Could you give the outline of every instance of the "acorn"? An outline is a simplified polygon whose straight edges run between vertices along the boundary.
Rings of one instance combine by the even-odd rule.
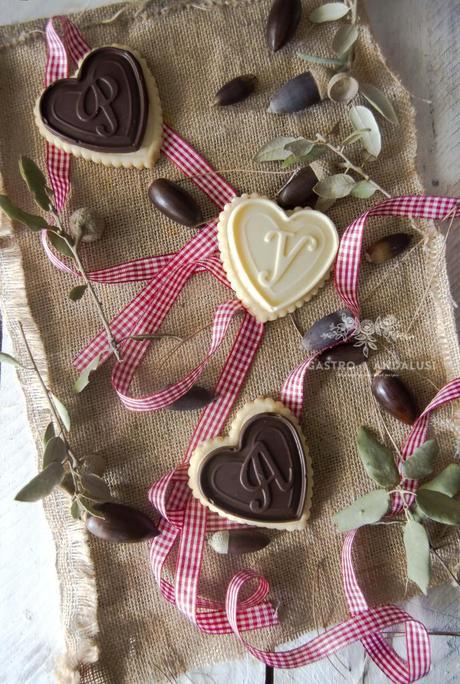
[[[323,365],[334,368],[338,367],[342,364],[353,365],[357,366],[363,363],[367,360],[363,351],[363,347],[357,346],[352,342],[346,342],[348,343],[340,344],[333,348],[325,350],[318,358],[318,361]]]
[[[159,531],[151,519],[144,513],[130,506],[112,502],[108,502],[97,506],[104,517],[99,517],[91,515],[87,516],[85,522],[86,527],[90,533],[99,538],[108,541],[119,543],[131,543],[143,541],[158,535]]]
[[[309,70],[287,81],[271,98],[268,112],[277,114],[292,113],[302,111],[322,101],[322,98],[319,87],[314,77]]]
[[[248,74],[234,78],[222,86],[216,93],[213,105],[216,106],[227,106],[241,102],[248,98],[255,90],[258,80],[256,76],[252,74]]]
[[[198,386],[194,386],[185,394],[170,405],[169,408],[173,410],[180,411],[198,410],[201,409],[213,401],[216,397],[212,392],[205,388]]]
[[[193,228],[203,223],[203,217],[201,209],[192,196],[179,185],[167,179],[161,178],[152,182],[149,188],[148,193],[150,199],[157,208],[170,219],[182,225]]]
[[[417,403],[411,392],[399,376],[390,370],[381,370],[374,375],[371,385],[373,395],[383,409],[397,419],[409,425],[414,423],[419,414]]]
[[[357,325],[355,319],[350,311],[346,309],[340,309],[318,320],[304,333],[302,345],[307,352],[321,351],[337,344],[342,340],[343,341],[355,330]]]
[[[383,263],[394,258],[405,251],[409,246],[412,240],[412,235],[402,232],[389,235],[375,242],[368,247],[365,253],[366,260],[371,263],[378,264]]]
[[[267,546],[270,542],[270,538],[266,535],[259,531],[250,529],[244,530],[227,530],[215,532],[208,540],[208,543],[215,552],[224,555],[242,555],[248,553],[252,553],[260,550]]]
[[[69,231],[77,246],[80,242],[84,242],[88,243],[98,241],[102,236],[105,229],[105,223],[103,218],[90,208],[83,207],[74,211],[71,215],[69,221]]]
[[[296,31],[300,21],[302,12],[301,0],[274,0],[271,7],[267,22],[266,36],[269,49],[276,52],[292,39]]]
[[[312,205],[316,202],[317,196],[313,191],[313,188],[319,180],[311,166],[307,166],[301,168],[294,172],[283,187],[279,191],[276,197],[278,205],[287,210]]]

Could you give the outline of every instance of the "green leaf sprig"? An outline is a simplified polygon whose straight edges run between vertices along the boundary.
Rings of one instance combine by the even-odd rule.
[[[389,511],[392,492],[400,491],[403,497],[405,493],[401,481],[405,479],[423,480],[432,475],[439,450],[436,440],[428,440],[418,447],[402,465],[402,477],[399,473],[391,450],[377,440],[370,430],[363,426],[357,433],[357,451],[368,476],[381,487],[357,499],[349,506],[335,514],[333,519],[339,531],[347,532],[365,525],[380,523]],[[406,505],[404,511],[405,515],[403,540],[405,549],[408,578],[419,586],[422,591],[426,594],[430,581],[431,567],[431,553],[437,555],[431,544],[425,524],[430,520],[446,525],[460,527],[460,501],[456,498],[460,491],[460,463],[451,463],[433,478],[420,484],[415,494],[415,501],[410,507]]]
[[[104,465],[100,455],[89,455],[84,458],[77,456],[71,447],[68,439],[71,423],[69,412],[61,400],[56,397],[47,386],[39,370],[32,353],[21,323],[18,324],[31,365],[30,369],[37,376],[51,411],[53,419],[46,428],[43,439],[43,450],[42,469],[17,493],[15,500],[25,502],[34,502],[46,497],[59,487],[71,496],[71,513],[74,518],[81,519],[88,514],[98,517],[105,515],[97,507],[112,500],[109,488],[101,476],[104,470]],[[7,354],[1,354],[0,361],[22,368],[28,368],[19,360]]]
[[[0,194],[0,207],[10,219],[20,222],[34,232],[46,230],[48,238],[55,249],[66,257],[72,259],[84,283],[73,288],[69,294],[69,298],[74,302],[79,300],[87,289],[93,299],[97,313],[105,330],[109,344],[117,360],[122,360],[118,344],[111,332],[110,325],[93,285],[87,274],[78,252],[79,240],[75,240],[64,228],[62,218],[53,203],[54,199],[52,191],[47,185],[45,175],[33,160],[24,156],[19,159],[20,174],[37,205],[43,210],[53,215],[55,225],[50,226],[46,220],[41,216],[30,214],[15,206],[8,196]]]
[[[368,199],[378,191],[386,197],[390,197],[389,193],[383,188],[364,171],[364,163],[378,156],[381,148],[381,137],[379,128],[374,116],[367,107],[350,107],[349,113],[350,123],[353,129],[348,135],[337,144],[333,143],[330,138],[331,133],[323,135],[319,133],[312,139],[301,137],[286,136],[276,137],[262,147],[255,156],[255,161],[263,163],[280,160],[282,168],[288,168],[295,165],[302,166],[310,164],[330,151],[339,159],[343,172],[330,175],[322,179],[312,189],[318,196],[316,208],[324,211],[331,207],[337,200],[350,195],[360,199]],[[353,163],[343,150],[348,147],[359,142],[367,156],[359,165]],[[355,180],[350,172],[360,176],[362,180]]]

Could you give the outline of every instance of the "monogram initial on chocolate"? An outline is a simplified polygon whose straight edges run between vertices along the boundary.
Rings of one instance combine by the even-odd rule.
[[[93,51],[83,60],[77,77],[57,81],[45,90],[40,100],[40,115],[45,126],[58,137],[84,148],[100,151],[132,152],[140,148],[144,136],[149,104],[142,68],[133,54],[126,50],[114,47],[103,47]]]
[[[210,502],[227,512],[249,520],[273,522],[289,521],[299,519],[303,512],[306,493],[306,463],[302,443],[295,427],[285,416],[273,413],[262,413],[254,416],[245,423],[240,435],[240,444],[236,447],[227,446],[216,449],[208,454],[201,465],[199,473],[200,489]]]

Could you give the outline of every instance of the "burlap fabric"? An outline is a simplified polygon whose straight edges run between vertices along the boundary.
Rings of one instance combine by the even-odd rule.
[[[240,189],[273,195],[285,178],[277,175],[256,175],[226,169],[261,169],[251,161],[260,146],[276,135],[325,133],[339,119],[343,136],[349,131],[345,106],[327,102],[299,116],[277,117],[266,112],[269,95],[281,83],[307,68],[295,54],[299,49],[327,56],[335,24],[311,28],[305,17],[316,2],[304,2],[304,19],[293,43],[273,57],[266,48],[264,33],[270,0],[196,0],[192,3],[169,1],[151,4],[142,11],[131,6],[108,24],[121,5],[89,12],[74,18],[91,46],[122,42],[144,54],[158,82],[165,118]],[[36,354],[48,367],[50,386],[72,411],[71,441],[80,454],[99,450],[108,462],[107,479],[115,496],[148,511],[147,490],[150,484],[180,461],[198,415],[163,412],[136,414],[125,410],[110,387],[108,362],[83,394],[74,396],[72,357],[100,328],[89,296],[74,304],[65,295],[75,283],[50,265],[35,234],[16,227],[12,238],[5,218],[0,260],[3,308],[19,354],[23,353],[15,320],[22,319]],[[87,537],[79,524],[71,521],[64,494],[47,498],[45,508],[56,542],[67,652],[59,668],[62,679],[92,683],[161,681],[158,667],[175,672],[243,654],[235,638],[203,636],[160,596],[150,570],[148,545],[114,546]],[[312,518],[305,533],[279,534],[270,546],[255,556],[231,560],[206,552],[201,592],[220,599],[227,580],[236,569],[247,566],[262,570],[271,583],[273,597],[280,602],[281,627],[254,635],[254,642],[270,648],[320,624],[333,623],[347,616],[340,575],[341,535],[335,532],[330,515],[372,487],[357,458],[354,444],[357,427],[364,423],[378,428],[378,413],[371,397],[366,365],[348,373],[317,371],[310,373],[302,425],[313,457],[315,480]],[[381,268],[363,267],[361,293],[365,318],[394,313],[404,330],[416,316],[411,339],[398,341],[391,352],[381,345],[370,366],[394,362],[394,352],[416,369],[401,371],[424,406],[446,380],[460,374],[460,362],[443,256],[443,242],[432,225],[387,219],[369,224],[369,240],[395,230],[412,230],[419,245],[408,258]],[[72,165],[72,194],[67,208],[93,207],[106,217],[108,228],[102,241],[81,251],[88,268],[101,267],[148,254],[177,250],[191,236],[189,231],[169,221],[153,209],[146,196],[149,183],[158,175],[177,179],[181,174],[162,158],[153,171],[115,170],[76,159]],[[43,163],[44,145],[33,124],[32,108],[43,81],[45,49],[42,21],[0,31],[1,169],[5,191],[21,206],[34,210],[17,172],[17,158],[24,153]],[[366,25],[362,27],[357,49],[356,72],[359,78],[380,86],[394,102],[402,125],[395,127],[379,118],[384,146],[380,159],[369,167],[376,180],[394,196],[424,192],[414,168],[416,145],[413,111],[407,92],[385,65]],[[362,586],[372,604],[402,600],[406,590],[402,541],[398,528],[381,526],[360,534],[355,557]],[[267,324],[265,339],[236,408],[259,395],[276,396],[286,375],[303,357],[298,334],[288,318]],[[207,325],[215,306],[230,294],[208,275],[197,275],[185,289],[163,329],[184,336]],[[209,340],[208,329],[166,363],[157,360],[171,349],[169,341],[159,343],[137,376],[137,392],[166,385],[190,368]],[[257,94],[244,104],[224,110],[210,107],[215,90],[233,75],[253,72],[261,79]],[[31,374],[21,373],[30,419],[40,455],[40,435],[49,417]],[[340,304],[330,283],[297,314],[303,330]],[[433,421],[444,461],[453,455],[454,419],[452,408],[439,413]],[[115,314],[138,290],[137,286],[97,287],[108,314]],[[369,204],[348,198],[330,212],[340,231]],[[230,338],[204,375],[203,384],[212,388],[230,345]],[[387,423],[395,441],[400,444],[408,429],[390,418]]]

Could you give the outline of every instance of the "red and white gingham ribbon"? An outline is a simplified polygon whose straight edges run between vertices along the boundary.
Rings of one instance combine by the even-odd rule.
[[[236,398],[262,338],[263,327],[245,311],[243,321],[216,388],[218,398],[203,411],[182,464],[151,487],[150,500],[163,516],[160,526],[163,533],[152,542],[151,555],[154,574],[164,598],[173,603],[204,632],[214,634],[234,632],[254,656],[273,667],[290,668],[302,666],[322,658],[350,643],[360,639],[368,653],[391,681],[407,684],[425,675],[430,667],[429,639],[425,627],[394,605],[370,609],[359,586],[352,564],[352,545],[356,531],[347,535],[342,556],[345,591],[352,617],[302,646],[283,653],[262,651],[245,642],[239,632],[276,624],[276,614],[266,599],[269,589],[268,581],[251,571],[241,571],[233,577],[228,587],[225,605],[200,596],[198,592],[205,533],[239,526],[210,512],[192,497],[187,484],[187,464],[196,444],[220,432]],[[154,331],[159,327],[185,282],[192,273],[207,270],[228,286],[220,261],[215,254],[215,221],[203,229],[177,253],[144,258],[90,273],[92,280],[106,284],[149,280],[143,290],[111,323],[112,332],[117,337]],[[368,216],[390,215],[429,218],[443,218],[452,211],[458,212],[458,201],[447,198],[404,197],[386,201],[365,213],[348,227],[342,238],[337,260],[335,284],[339,295],[355,315],[359,316],[358,281],[363,231]],[[134,371],[144,356],[149,342],[135,343],[128,339],[122,349],[126,365],[116,364],[111,380],[122,401],[132,410],[152,410],[171,403],[193,385],[207,361],[222,341],[232,316],[243,307],[233,300],[221,305],[216,311],[210,349],[202,362],[173,387],[139,399],[129,396],[128,391]],[[163,152],[187,175],[213,172],[211,176],[192,178],[220,207],[235,195],[234,190],[191,147],[166,125]],[[460,396],[460,380],[454,380],[441,390],[414,425],[403,452],[405,458],[425,439],[430,414],[437,407]],[[47,163],[58,209],[63,206],[69,189],[69,156],[48,146]],[[282,400],[300,417],[303,405],[305,376],[315,357],[309,357],[290,374],[282,389]],[[68,74],[66,51],[50,20],[47,26],[48,50],[47,83]],[[77,30],[66,18],[61,18],[68,51],[75,62],[89,49]],[[110,354],[103,331],[78,356],[75,363],[80,370],[99,354],[104,361]],[[407,662],[387,644],[382,635],[387,627],[405,623]],[[165,563],[177,542],[179,546],[174,584],[163,577]],[[57,267],[78,275],[54,253],[43,235],[43,242],[48,255]],[[250,581],[257,581],[253,594],[239,603],[239,592]],[[394,499],[393,512],[400,510],[401,503]],[[406,482],[407,487],[415,487],[416,483]]]

